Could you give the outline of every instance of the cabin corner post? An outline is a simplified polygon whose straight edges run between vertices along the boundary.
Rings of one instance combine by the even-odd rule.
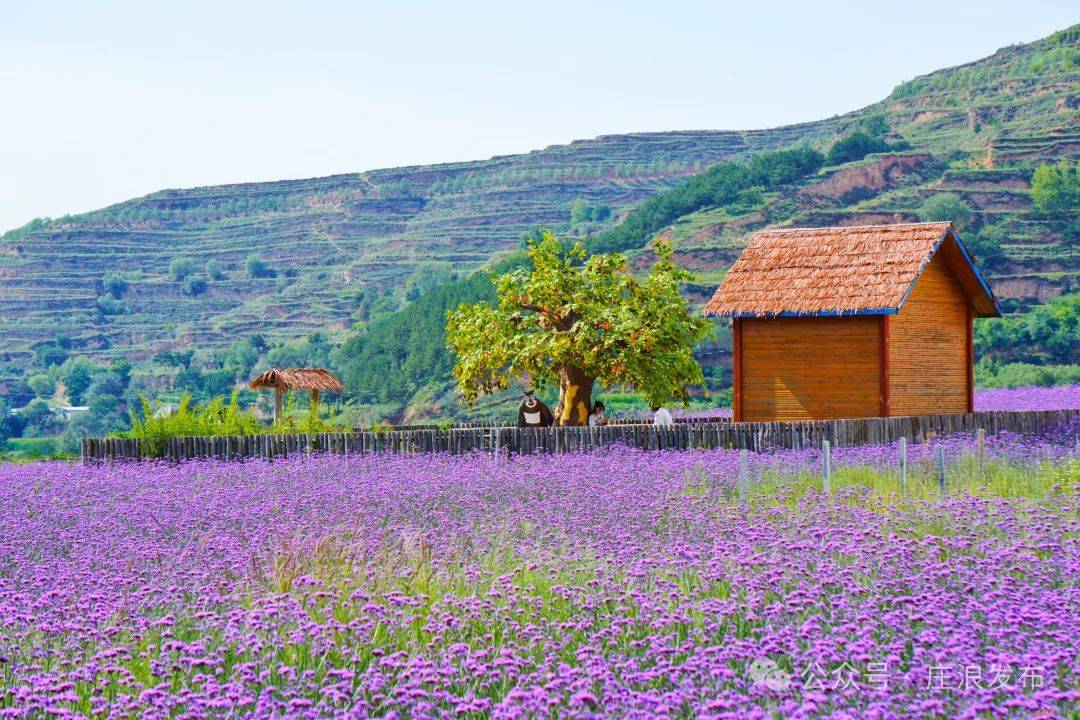
[[[733,353],[733,422],[743,422],[742,373],[742,318],[734,317],[732,323]]]
[[[887,313],[879,316],[879,383],[880,397],[879,416],[884,417],[890,417],[890,387],[891,383],[889,363],[890,350],[889,345],[889,323],[890,317]]]
[[[974,315],[971,307],[969,303],[967,310],[966,337],[966,367],[967,371],[966,375],[967,389],[967,413],[974,413],[974,342],[973,333]]]
[[[275,389],[275,398],[274,421],[276,422],[281,419],[282,411],[282,401],[283,389],[278,385]]]

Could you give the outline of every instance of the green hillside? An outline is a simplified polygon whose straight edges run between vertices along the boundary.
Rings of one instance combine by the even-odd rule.
[[[997,293],[1010,308],[1025,309],[1078,288],[1076,207],[1048,211],[1032,206],[1028,185],[1037,166],[1080,156],[1080,25],[1034,43],[1006,48],[982,60],[913,79],[871,107],[818,122],[761,131],[699,131],[608,136],[485,161],[383,170],[317,179],[164,191],[80,216],[38,222],[0,237],[0,389],[10,395],[25,394],[24,378],[64,356],[87,354],[100,364],[127,358],[144,388],[169,391],[188,367],[230,376],[221,352],[239,340],[254,339],[258,364],[276,359],[324,359],[352,377],[355,398],[389,416],[457,409],[448,388],[440,319],[450,301],[483,295],[484,284],[469,272],[518,248],[522,234],[542,225],[587,240],[590,248],[639,254],[657,231],[676,239],[677,260],[702,276],[690,295],[702,300],[713,290],[752,232],[770,225],[856,224],[916,220],[932,211],[936,196],[947,195],[967,210],[962,233],[978,250]],[[753,160],[793,146],[817,149],[827,158],[821,166],[770,179],[754,174]],[[722,339],[701,354],[719,384],[728,361]],[[187,349],[196,351],[185,363],[169,359]]]

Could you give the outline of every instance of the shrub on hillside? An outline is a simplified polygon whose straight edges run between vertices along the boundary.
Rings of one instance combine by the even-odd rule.
[[[836,141],[830,148],[826,157],[827,164],[836,165],[859,160],[871,153],[884,152],[892,148],[883,137],[875,137],[864,131],[858,130]]]
[[[115,299],[119,299],[128,286],[127,280],[120,273],[107,273],[103,276],[102,283],[103,289]]]
[[[27,384],[34,393],[36,397],[43,398],[51,396],[55,391],[55,384],[45,373],[38,373],[27,379]]]
[[[253,278],[260,278],[269,276],[270,272],[266,263],[257,253],[250,253],[245,260],[245,268],[249,276]]]
[[[96,302],[99,311],[104,315],[118,315],[123,313],[123,304],[112,295],[108,294],[104,294],[99,296]]]
[[[184,294],[191,296],[196,296],[205,291],[207,285],[206,281],[202,278],[194,276],[189,276],[184,280],[183,289]]]
[[[951,221],[958,227],[963,227],[972,216],[972,209],[962,198],[954,193],[938,193],[926,199],[917,211],[918,217],[925,222],[936,222]]]
[[[611,206],[601,203],[590,203],[584,199],[578,198],[573,201],[570,207],[570,221],[573,226],[585,222],[603,222],[607,220],[611,217]]]
[[[178,282],[183,280],[196,272],[196,263],[190,258],[184,257],[173,258],[168,267],[168,273]]]
[[[1034,171],[1031,182],[1031,198],[1037,210],[1049,213],[1066,213],[1075,216],[1080,209],[1080,163],[1065,160],[1055,165],[1047,164],[1041,165]]]
[[[220,263],[218,261],[211,259],[205,264],[205,272],[208,277],[214,280],[221,280],[226,278]]]
[[[1002,245],[1006,238],[1006,232],[1001,226],[989,225],[980,229],[978,233],[965,239],[966,244],[982,267],[989,268],[1003,261],[1005,257]]]
[[[70,405],[82,405],[84,398],[84,394],[90,386],[93,380],[93,376],[100,368],[83,355],[67,360],[61,368],[61,375],[63,379]]]

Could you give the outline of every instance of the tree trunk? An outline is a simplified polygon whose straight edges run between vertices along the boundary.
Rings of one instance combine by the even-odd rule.
[[[555,424],[559,426],[578,426],[587,425],[592,403],[591,396],[595,378],[588,376],[579,367],[569,366],[560,371],[559,387],[560,391],[559,400],[555,413]]]

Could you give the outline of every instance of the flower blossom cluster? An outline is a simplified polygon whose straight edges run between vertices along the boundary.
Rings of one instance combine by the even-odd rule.
[[[1080,385],[1073,385],[1050,387],[1033,387],[989,389],[976,391],[974,399],[976,411],[1031,410],[1052,410],[1080,408]]]
[[[985,461],[1049,476],[1042,496],[953,492],[942,497],[887,501],[854,484],[828,495],[810,490],[739,501],[739,457],[735,451],[645,452],[620,447],[567,456],[336,456],[273,462],[0,465],[0,718],[53,717],[523,718],[527,717],[900,718],[1052,717],[1080,701],[1076,682],[1080,561],[1074,446],[1055,437],[993,436],[986,441]],[[794,476],[819,466],[815,451],[752,456],[751,472]],[[887,468],[895,459],[895,447],[836,449],[833,465]],[[951,463],[970,457],[972,438],[942,439]],[[937,446],[911,447],[912,472]]]

